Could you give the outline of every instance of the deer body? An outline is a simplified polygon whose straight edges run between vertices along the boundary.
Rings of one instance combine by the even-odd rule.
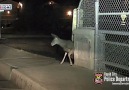
[[[72,65],[71,55],[74,53],[74,43],[70,40],[65,40],[61,39],[57,36],[53,34],[52,35],[54,38],[52,42],[51,41],[51,46],[58,45],[62,47],[65,52],[64,56],[60,64],[64,64],[63,63],[65,59],[67,54],[68,54],[68,56],[70,61],[70,65]]]

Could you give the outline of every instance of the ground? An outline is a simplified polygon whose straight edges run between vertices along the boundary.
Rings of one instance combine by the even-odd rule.
[[[29,52],[42,55],[50,57],[56,58],[56,59],[61,61],[63,57],[64,53],[63,49],[61,47],[57,46],[52,47],[51,44],[50,44],[53,38],[50,36],[46,37],[44,37],[40,38],[42,37],[36,38],[8,38],[7,40],[7,38],[2,41],[2,43],[8,46],[10,46],[14,48],[21,49],[19,50],[24,50]],[[68,61],[68,57],[67,56],[66,61]]]

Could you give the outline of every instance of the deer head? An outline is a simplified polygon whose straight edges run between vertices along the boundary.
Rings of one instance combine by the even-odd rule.
[[[57,35],[53,34],[51,34],[54,39],[53,40],[51,43],[51,46],[53,46],[57,44],[58,44],[59,40],[59,37]]]

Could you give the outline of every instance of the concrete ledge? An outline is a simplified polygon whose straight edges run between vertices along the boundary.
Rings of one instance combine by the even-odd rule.
[[[42,86],[31,79],[23,74],[17,70],[13,69],[12,72],[11,77],[11,81],[15,83],[18,87],[26,90],[48,90]]]
[[[17,67],[13,66],[10,65],[3,62],[0,62],[0,75],[6,80],[10,80],[12,69],[17,69]]]
[[[7,80],[11,79],[10,78],[11,71],[11,67],[8,65],[4,63],[0,62],[0,75]]]

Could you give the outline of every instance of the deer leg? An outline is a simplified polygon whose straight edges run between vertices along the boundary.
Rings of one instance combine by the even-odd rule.
[[[70,57],[72,53],[69,52],[68,55],[70,62],[71,67],[72,66],[72,62],[71,57]]]
[[[67,53],[68,52],[65,52],[64,56],[60,64],[64,64],[63,63],[66,57]]]

